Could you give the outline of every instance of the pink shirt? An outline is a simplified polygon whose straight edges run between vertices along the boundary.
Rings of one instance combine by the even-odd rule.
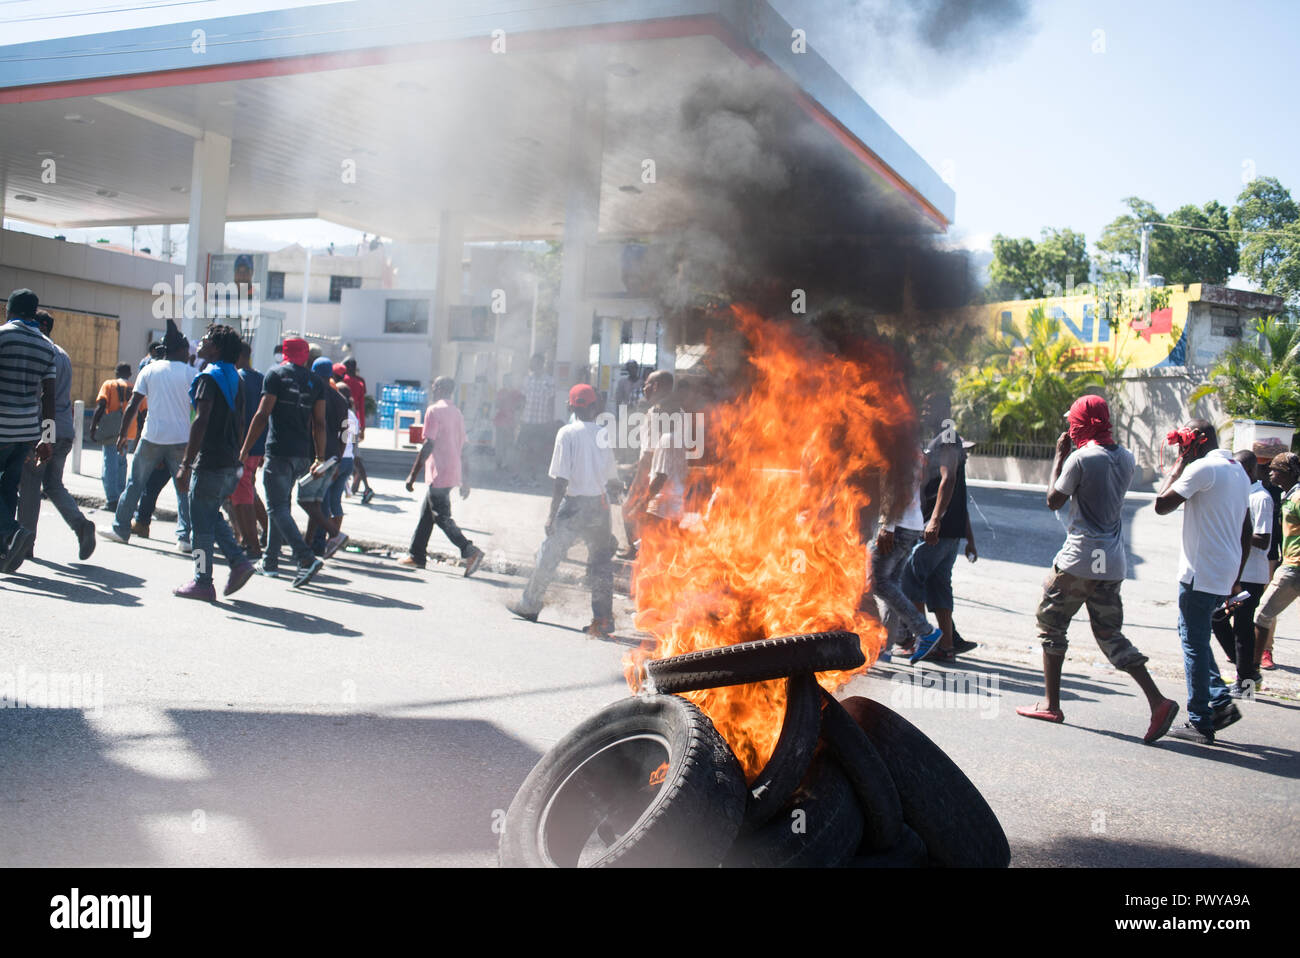
[[[432,443],[432,451],[426,460],[425,469],[426,481],[430,488],[451,488],[461,485],[462,465],[461,454],[467,438],[463,417],[459,409],[444,400],[440,400],[427,408],[424,421],[424,438]]]

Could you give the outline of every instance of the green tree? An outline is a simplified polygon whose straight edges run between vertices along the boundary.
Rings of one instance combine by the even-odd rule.
[[[1062,418],[1073,401],[1088,390],[1118,394],[1118,385],[1126,364],[1112,361],[1101,370],[1086,369],[1090,361],[1074,352],[1078,342],[1063,334],[1060,320],[1047,318],[1041,306],[1029,312],[1025,329],[1013,328],[1010,338],[992,337],[981,344],[978,363],[959,379],[954,395],[954,417],[962,431],[973,436],[986,435],[995,442],[1053,443],[1063,428]]]
[[[1300,209],[1288,190],[1275,178],[1265,177],[1254,180],[1242,190],[1230,215],[1231,227],[1240,232],[1240,270],[1265,292],[1283,297],[1294,308],[1300,305]]]
[[[1223,285],[1237,271],[1239,264],[1237,239],[1230,232],[1229,210],[1213,199],[1200,208],[1188,203],[1171,213],[1166,222],[1171,226],[1188,227],[1184,229],[1157,228],[1152,231],[1162,233],[1155,256],[1149,258],[1150,272],[1164,276],[1168,284],[1205,283]]]
[[[1099,270],[1104,280],[1124,286],[1130,286],[1136,283],[1139,265],[1142,223],[1164,223],[1163,218],[1154,205],[1138,197],[1130,196],[1123,201],[1130,211],[1113,220],[1104,228],[1101,237],[1096,243]],[[1148,254],[1148,263],[1158,259],[1169,233],[1175,231],[1152,229]]]
[[[1296,424],[1300,423],[1300,325],[1269,317],[1256,321],[1257,340],[1253,342],[1246,338],[1226,351],[1211,370],[1209,380],[1190,395],[1189,402],[1194,403],[1211,395],[1219,397],[1227,414],[1232,417],[1270,420]]]
[[[1041,298],[1052,294],[1052,287],[1066,288],[1089,281],[1091,266],[1084,235],[1067,228],[1059,230],[1044,228],[1037,243],[1028,238],[1013,238],[998,234],[993,239],[993,259],[989,266],[990,282],[985,293],[989,301]]]

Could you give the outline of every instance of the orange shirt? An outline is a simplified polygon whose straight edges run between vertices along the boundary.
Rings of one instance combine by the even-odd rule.
[[[124,408],[129,403],[133,390],[131,385],[128,381],[119,379],[105,381],[101,386],[95,402],[106,402],[105,414],[116,412]],[[136,438],[138,415],[127,424],[127,437],[129,441]],[[147,408],[147,401],[143,397],[138,410],[143,410]]]

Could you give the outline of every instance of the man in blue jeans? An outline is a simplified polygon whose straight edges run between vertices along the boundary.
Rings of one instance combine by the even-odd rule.
[[[309,472],[318,471],[323,464],[325,444],[325,400],[322,381],[306,369],[310,354],[308,342],[299,338],[289,338],[283,342],[283,362],[266,373],[260,405],[248,428],[239,456],[242,463],[269,424],[264,482],[269,520],[267,549],[258,570],[269,577],[277,577],[281,542],[288,545],[299,566],[292,587],[301,588],[324,566],[305,542],[292,517],[291,498],[295,482]]]
[[[239,452],[244,431],[243,392],[236,367],[241,345],[239,333],[230,326],[211,324],[198,348],[198,357],[209,363],[193,381],[191,392],[196,415],[192,423],[182,465],[176,477],[177,489],[189,496],[195,571],[193,580],[173,590],[176,596],[215,602],[213,579],[214,542],[219,545],[231,568],[224,594],[228,597],[244,586],[255,571],[221,512],[221,506],[238,485],[240,470]]]
[[[1217,606],[1240,590],[1240,578],[1251,549],[1251,526],[1246,522],[1251,485],[1244,470],[1218,444],[1216,429],[1204,419],[1193,419],[1167,437],[1181,448],[1175,466],[1156,499],[1155,511],[1167,516],[1185,503],[1180,562],[1179,633],[1183,648],[1188,697],[1188,722],[1169,733],[1171,737],[1200,744],[1213,744],[1216,734],[1242,718],[1219,672],[1211,650],[1212,613]]]
[[[190,429],[190,405],[189,390],[196,372],[189,362],[189,341],[169,318],[164,339],[165,359],[151,362],[140,371],[130,400],[123,415],[117,442],[119,452],[125,452],[129,442],[129,424],[133,422],[142,404],[147,401],[147,417],[133,460],[129,480],[119,500],[111,529],[101,532],[105,537],[121,543],[129,542],[132,532],[132,518],[151,475],[161,461],[174,477],[180,470]],[[177,490],[178,522],[176,532],[179,550],[187,554],[192,552],[188,497]]]

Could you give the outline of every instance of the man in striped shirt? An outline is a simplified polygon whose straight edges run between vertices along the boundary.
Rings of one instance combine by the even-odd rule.
[[[40,332],[36,314],[39,305],[38,296],[28,288],[12,292],[7,304],[7,321],[0,329],[0,550],[0,573],[12,573],[23,563],[34,537],[33,533],[18,524],[16,517],[23,466],[28,457],[34,454],[39,465],[51,456],[55,434],[55,388],[56,372],[54,347]]]

